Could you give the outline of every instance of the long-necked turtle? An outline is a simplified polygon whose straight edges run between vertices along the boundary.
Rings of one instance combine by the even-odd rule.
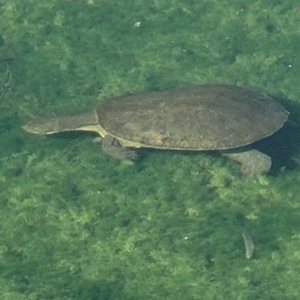
[[[271,166],[271,161],[270,157],[256,150],[248,149],[247,145],[271,135],[283,126],[288,118],[288,112],[278,103],[266,95],[255,92],[248,89],[230,85],[200,85],[200,86],[160,92],[152,92],[116,97],[102,101],[96,110],[88,113],[72,116],[33,120],[23,127],[28,132],[39,134],[51,134],[59,132],[80,130],[97,132],[103,138],[110,141],[109,147],[107,142],[103,142],[103,150],[121,159],[124,153],[128,157],[134,157],[133,151],[127,148],[151,148],[198,151],[215,150],[221,151],[222,154],[242,164],[241,171],[246,177],[251,177],[268,172]],[[119,152],[120,147],[126,152]]]

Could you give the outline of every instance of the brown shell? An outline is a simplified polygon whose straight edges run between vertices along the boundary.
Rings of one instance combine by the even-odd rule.
[[[229,85],[203,85],[194,87],[170,91],[154,92],[117,97],[103,101],[99,106],[97,110],[100,125],[111,135],[122,140],[134,142],[143,147],[167,149],[208,150],[219,150],[235,148],[247,145],[271,135],[284,125],[288,117],[288,112],[278,103],[266,95],[243,88]]]

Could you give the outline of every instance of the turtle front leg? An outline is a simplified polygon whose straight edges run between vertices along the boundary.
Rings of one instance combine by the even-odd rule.
[[[122,147],[122,146],[117,139],[111,136],[107,135],[102,140],[102,150],[108,155],[116,159],[121,160],[127,160],[125,159],[133,160],[137,158],[137,155],[135,151]]]
[[[249,178],[255,178],[259,175],[261,175],[269,172],[272,163],[271,158],[267,155],[263,153],[253,149],[250,150],[249,150],[238,152],[224,151],[221,152],[223,156],[225,156],[241,164],[241,172],[244,177]]]

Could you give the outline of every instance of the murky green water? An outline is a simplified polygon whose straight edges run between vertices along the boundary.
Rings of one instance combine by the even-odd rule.
[[[270,175],[253,180],[241,180],[237,165],[215,154],[202,153],[196,154],[166,151],[141,151],[139,160],[132,165],[116,161],[106,156],[92,134],[62,134],[50,137],[32,136],[22,131],[21,126],[33,117],[73,114],[93,109],[101,99],[121,94],[163,89],[207,83],[226,83],[256,88],[268,93],[290,110],[292,122],[299,122],[300,112],[300,51],[300,15],[295,1],[278,2],[266,1],[223,1],[219,4],[211,1],[147,1],[44,1],[11,1],[0,6],[0,29],[5,45],[14,51],[15,59],[7,61],[12,80],[0,104],[0,299],[136,299],[298,299],[300,295],[299,283],[300,243],[300,168],[299,135],[297,127],[281,131],[269,141],[257,146],[273,156],[274,167]],[[242,235],[245,229],[252,238],[256,248],[250,260],[246,258]],[[7,81],[4,76],[7,69],[4,61],[0,61],[1,67],[0,82],[3,86]]]

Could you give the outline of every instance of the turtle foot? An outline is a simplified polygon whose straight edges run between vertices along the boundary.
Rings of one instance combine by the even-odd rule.
[[[259,175],[261,175],[269,172],[272,162],[271,163],[271,158],[267,155],[261,152],[251,149],[253,150],[248,150],[240,152],[222,152],[222,155],[228,157],[233,160],[239,162],[241,165],[241,172],[244,177],[249,178],[255,178]]]
[[[133,160],[137,158],[137,155],[135,151],[122,147],[118,140],[110,136],[107,136],[103,138],[102,143],[102,150],[108,155],[116,159],[121,160]]]

